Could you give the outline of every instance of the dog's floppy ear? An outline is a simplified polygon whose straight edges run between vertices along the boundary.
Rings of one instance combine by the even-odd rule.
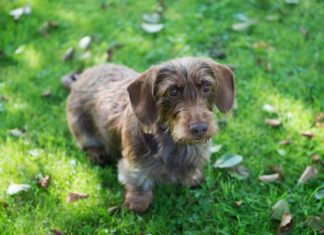
[[[234,103],[235,95],[235,85],[233,73],[230,68],[224,65],[222,65],[212,60],[208,59],[207,62],[212,70],[213,71],[213,75],[216,80],[216,90],[215,103],[217,107],[221,112],[226,113],[232,109]]]
[[[153,94],[153,87],[156,73],[154,68],[151,68],[145,72],[128,86],[127,90],[129,94],[130,101],[134,112],[137,117],[140,121],[142,123],[148,126],[156,121],[157,117],[156,103]]]

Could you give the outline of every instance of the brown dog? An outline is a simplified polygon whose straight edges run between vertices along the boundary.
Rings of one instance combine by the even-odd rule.
[[[209,59],[188,57],[166,62],[152,67],[141,74],[124,66],[109,64],[88,69],[81,75],[79,80],[73,83],[67,103],[67,115],[69,127],[79,147],[88,152],[90,159],[98,163],[103,164],[112,159],[122,156],[118,164],[118,180],[125,185],[126,191],[124,205],[131,210],[137,212],[142,212],[148,209],[153,197],[152,193],[153,185],[158,182],[172,182],[190,186],[197,186],[202,182],[203,178],[202,170],[205,163],[209,160],[208,147],[208,141],[217,130],[212,110],[215,104],[221,112],[227,112],[232,108],[234,99],[234,82],[233,75],[230,69]]]

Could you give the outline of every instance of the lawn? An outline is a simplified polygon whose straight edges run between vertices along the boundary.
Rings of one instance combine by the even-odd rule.
[[[324,2],[319,0],[287,1],[283,0],[241,1],[237,0],[207,1],[184,0],[146,1],[113,0],[71,1],[56,0],[0,1],[0,234],[51,234],[60,231],[67,234],[275,234],[281,222],[271,219],[271,207],[282,198],[287,202],[293,219],[291,234],[320,234],[305,222],[312,216],[321,216],[324,212],[324,199],[316,199],[324,185],[323,163],[324,151],[324,136],[323,119],[316,122],[316,118],[324,109],[324,47],[323,38]],[[75,145],[67,127],[65,112],[67,92],[62,86],[60,80],[64,74],[82,70],[86,67],[106,62],[106,52],[110,48],[110,61],[129,66],[141,72],[151,65],[168,59],[190,55],[211,57],[234,68],[237,88],[236,107],[230,116],[224,117],[215,108],[215,113],[221,125],[221,132],[213,138],[213,144],[221,145],[220,150],[212,154],[211,163],[205,169],[206,181],[198,190],[172,185],[160,185],[155,188],[155,199],[149,211],[140,215],[131,213],[122,207],[113,212],[107,212],[108,208],[121,205],[123,198],[123,187],[118,183],[115,165],[103,168],[90,164],[83,153]],[[250,175],[247,179],[241,180],[231,176],[226,169],[213,168],[213,163],[221,156],[228,153],[241,155]],[[160,20],[164,27],[158,33],[147,33],[141,26],[143,14],[160,11],[163,16]],[[274,182],[266,183],[259,180],[259,175],[272,174],[271,165],[280,165],[284,170],[284,177]],[[24,6],[28,1],[33,11],[16,21],[9,14],[10,10]],[[299,178],[308,165],[317,168],[317,174],[305,183],[297,184]],[[7,190],[11,183],[31,185],[30,190],[9,196]],[[78,192],[88,194],[89,198],[71,203],[66,202],[69,192]],[[93,39],[88,52],[78,47],[81,38],[88,35]],[[48,174],[51,178],[47,188],[38,187],[37,181]],[[74,58],[63,62],[64,53],[71,47],[75,48]],[[282,124],[278,127],[272,127],[264,123],[267,118],[278,119]],[[308,130],[312,136],[306,137],[301,134]],[[280,144],[280,141],[290,139],[290,144]],[[236,205],[238,200],[243,202],[240,206]]]

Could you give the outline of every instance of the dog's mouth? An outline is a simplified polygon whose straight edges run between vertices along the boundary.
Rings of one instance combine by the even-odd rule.
[[[184,139],[176,140],[175,142],[181,145],[193,145],[204,144],[208,143],[208,142],[210,139],[210,137],[206,138],[206,137],[204,138],[200,138]]]

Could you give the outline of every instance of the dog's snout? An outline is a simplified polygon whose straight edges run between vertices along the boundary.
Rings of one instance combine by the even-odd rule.
[[[208,124],[205,122],[198,122],[194,123],[190,123],[190,130],[193,136],[197,137],[201,137],[207,132],[208,128]]]

